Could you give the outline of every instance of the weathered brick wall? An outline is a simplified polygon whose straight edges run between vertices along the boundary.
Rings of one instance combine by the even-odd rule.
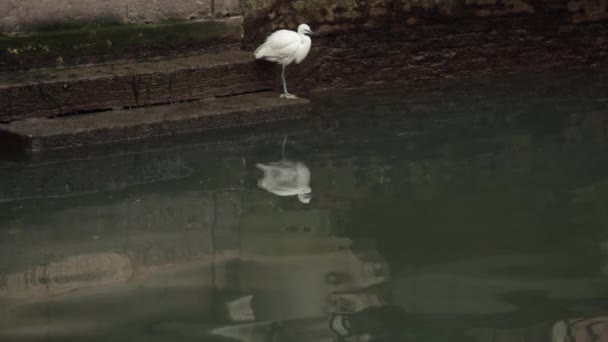
[[[564,25],[600,22],[608,20],[608,1],[604,0],[437,0],[374,0],[370,1],[338,0],[289,1],[285,0],[241,0],[241,7],[250,20],[255,26],[250,25],[250,36],[254,36],[258,30],[275,29],[281,27],[293,27],[302,22],[314,24],[320,32],[331,33],[378,28],[398,28],[426,26],[442,23],[447,24],[471,20],[480,21],[501,18],[536,18],[536,27],[541,28],[550,22]],[[518,29],[517,25],[513,25],[512,29]]]
[[[309,56],[301,65],[288,68],[288,76],[294,89],[300,92],[325,86],[332,87],[355,86],[366,84],[383,84],[408,83],[422,79],[459,76],[501,71],[506,72],[528,70],[557,69],[604,64],[608,56],[608,1],[604,0],[421,0],[377,0],[371,1],[337,0],[295,1],[279,0],[242,0],[242,7],[245,12],[245,48],[252,49],[263,41],[267,34],[279,28],[295,29],[299,23],[306,22],[322,35],[313,39],[313,47]]]
[[[153,23],[176,19],[199,19],[208,17],[229,15],[239,13],[239,0],[107,0],[103,1],[93,0],[1,0],[0,5],[0,31],[6,32],[23,31],[44,27],[69,24],[97,22],[108,23]]]

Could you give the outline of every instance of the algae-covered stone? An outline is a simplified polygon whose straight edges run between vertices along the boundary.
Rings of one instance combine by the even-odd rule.
[[[78,64],[99,63],[122,59],[140,58],[216,50],[219,46],[238,43],[243,35],[241,17],[213,20],[181,21],[168,21],[154,25],[136,24],[123,25],[119,24],[94,24],[83,26],[74,26],[66,25],[50,27],[22,34],[0,35],[0,71],[32,68],[66,66]]]

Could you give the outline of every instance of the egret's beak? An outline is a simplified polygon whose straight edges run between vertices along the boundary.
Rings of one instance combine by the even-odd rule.
[[[318,34],[313,31],[312,30],[308,30],[306,33],[306,35],[311,36],[315,36]]]
[[[310,193],[306,193],[308,194],[298,194],[297,196],[300,201],[301,202],[305,204],[309,204],[311,201],[311,197],[312,197]]]

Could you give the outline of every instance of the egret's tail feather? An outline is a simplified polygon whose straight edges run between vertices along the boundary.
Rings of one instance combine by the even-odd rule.
[[[257,48],[254,53],[256,59],[261,59],[265,57],[267,44],[265,43],[264,43]]]
[[[280,60],[281,55],[277,55],[277,53],[272,50],[267,44],[268,43],[264,43],[257,48],[254,53],[256,59],[261,59],[273,62],[279,62]]]

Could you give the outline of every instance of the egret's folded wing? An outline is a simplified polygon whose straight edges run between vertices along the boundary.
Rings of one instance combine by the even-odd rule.
[[[298,47],[301,43],[301,39],[297,33],[287,30],[280,30],[275,32],[270,36],[268,38],[266,42],[266,54],[271,55],[275,57],[288,57],[293,56]]]
[[[298,34],[292,31],[286,30],[278,30],[269,36],[266,41],[271,48],[279,50],[285,48],[294,43],[301,43],[301,39]]]

